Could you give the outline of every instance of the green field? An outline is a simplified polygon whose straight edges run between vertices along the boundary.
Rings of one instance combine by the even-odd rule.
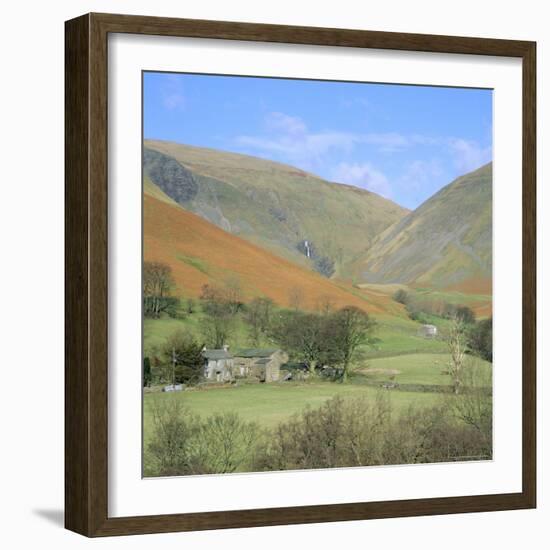
[[[174,398],[180,399],[195,413],[206,416],[213,413],[233,411],[241,415],[244,419],[256,421],[264,426],[273,427],[282,421],[299,412],[308,405],[314,408],[318,407],[326,400],[337,395],[345,397],[374,397],[381,390],[364,384],[342,384],[325,381],[314,383],[285,382],[266,384],[251,384],[239,386],[230,386],[205,390],[195,390],[174,394],[154,393],[146,394],[144,399],[145,415],[145,431],[146,437],[150,426],[150,408],[153,401]],[[396,407],[401,409],[413,404],[430,405],[438,398],[437,394],[416,392],[396,392],[392,393],[391,398]]]
[[[377,325],[375,335],[378,341],[374,346],[363,350],[367,358],[374,358],[414,353],[445,353],[447,349],[446,344],[443,340],[425,338],[419,334],[420,324],[403,317],[376,317]],[[441,329],[445,321],[438,318],[437,325]]]
[[[352,377],[351,381],[346,384],[321,380],[313,382],[283,382],[268,384],[254,384],[234,385],[209,389],[187,391],[175,394],[155,393],[144,394],[144,430],[146,441],[151,428],[150,412],[153,401],[169,399],[180,399],[192,411],[204,417],[216,412],[234,411],[241,415],[244,419],[256,421],[267,427],[272,427],[304,409],[308,405],[314,408],[319,406],[326,400],[337,395],[345,397],[375,397],[379,391],[389,393],[392,405],[397,412],[412,406],[430,406],[442,399],[453,397],[435,392],[388,390],[378,388],[386,381],[392,381],[400,384],[439,385],[450,385],[449,376],[444,373],[448,358],[447,354],[433,354],[427,353],[372,359]],[[476,358],[476,362],[489,368],[489,364]]]
[[[433,353],[424,353],[422,354],[408,354],[400,356],[386,357],[369,360],[367,368],[359,370],[371,381],[377,381],[381,382],[392,381],[398,384],[414,384],[430,386],[446,386],[451,385],[451,380],[447,371],[450,359],[449,354]],[[490,369],[491,364],[477,357],[471,356],[466,360],[471,364],[477,365],[481,368]]]

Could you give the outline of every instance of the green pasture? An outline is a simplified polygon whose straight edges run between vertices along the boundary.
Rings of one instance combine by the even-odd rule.
[[[492,301],[492,296],[488,294],[478,294],[466,293],[458,291],[431,289],[429,288],[417,288],[413,291],[417,298],[424,298],[432,300],[439,300],[456,305],[464,305],[472,307],[481,303],[486,303]]]
[[[375,398],[380,391],[389,393],[391,401],[397,411],[405,409],[411,405],[424,406],[431,406],[442,396],[433,393],[390,391],[362,384],[349,383],[345,384],[327,381],[316,382],[283,382],[267,384],[250,384],[239,386],[230,386],[173,393],[150,393],[144,395],[144,432],[146,441],[152,427],[151,408],[156,400],[179,399],[193,412],[202,416],[207,416],[217,412],[236,412],[244,419],[257,422],[266,427],[273,427],[295,414],[300,412],[308,405],[314,408],[321,406],[326,400],[338,395],[345,398],[362,397]]]
[[[397,317],[376,317],[377,325],[375,335],[377,341],[374,346],[367,348],[363,350],[366,357],[371,358],[390,356],[414,353],[444,353],[447,349],[446,344],[442,339],[436,338],[426,338],[420,334],[421,324],[413,321],[407,318]],[[444,324],[437,321],[436,325],[440,330]]]
[[[451,379],[448,373],[450,358],[447,353],[423,353],[419,354],[409,354],[398,356],[375,358],[367,361],[367,366],[357,370],[357,374],[363,374],[369,381],[384,382],[394,382],[400,384],[412,384],[441,386],[451,385]],[[491,369],[491,364],[475,356],[467,356],[465,364],[477,366],[482,369]]]

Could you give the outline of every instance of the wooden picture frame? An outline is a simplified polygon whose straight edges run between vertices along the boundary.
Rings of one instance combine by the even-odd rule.
[[[536,109],[536,46],[535,42],[351,30],[103,14],[87,14],[65,23],[66,125],[65,141],[66,331],[65,396],[65,528],[88,536],[104,536],[398,517],[532,508],[536,506]],[[107,339],[108,314],[107,69],[107,38],[110,33],[120,33],[316,45],[344,46],[360,48],[514,57],[522,60],[523,84],[522,188],[523,192],[523,341],[522,390],[523,406],[522,491],[517,493],[292,507],[131,517],[108,517],[108,417],[107,394],[108,366]]]

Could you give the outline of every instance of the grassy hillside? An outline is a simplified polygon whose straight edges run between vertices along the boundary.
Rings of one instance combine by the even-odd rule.
[[[490,279],[477,279],[470,278],[458,284],[444,289],[428,288],[417,286],[410,286],[400,283],[389,284],[371,283],[361,283],[356,286],[359,288],[365,290],[372,294],[377,294],[389,296],[393,296],[398,290],[404,290],[415,301],[438,301],[459,306],[466,306],[470,308],[479,319],[492,316],[492,304],[491,283]]]
[[[375,236],[408,213],[406,209],[373,193],[355,187],[328,182],[313,175],[293,167],[254,157],[161,141],[145,140],[144,169],[146,177],[175,202],[231,233],[240,236],[300,265],[311,269],[317,267],[312,256],[328,258],[334,265],[336,275],[349,276],[345,268],[353,258],[367,250]],[[313,253],[308,259],[303,241],[307,241]]]
[[[481,288],[490,294],[492,265],[492,164],[488,164],[473,172],[460,177],[442,189],[418,208],[380,234],[365,255],[354,263],[352,269],[365,281],[371,283],[407,283],[419,286],[446,287],[479,292]]]
[[[238,279],[247,300],[256,296],[267,296],[274,300],[276,304],[286,307],[291,305],[292,295],[298,293],[301,307],[307,309],[316,309],[320,299],[330,300],[334,307],[353,305],[373,313],[384,313],[396,309],[390,297],[372,294],[341,282],[335,282],[273,254],[247,241],[229,233],[176,205],[152,196],[146,193],[144,197],[144,260],[149,261],[160,261],[171,266],[178,289],[178,294],[190,297],[199,297],[203,284],[223,284],[230,279]]]

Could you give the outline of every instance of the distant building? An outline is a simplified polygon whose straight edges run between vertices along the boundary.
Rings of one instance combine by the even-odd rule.
[[[227,382],[239,378],[245,378],[256,379],[262,382],[271,382],[278,381],[280,377],[280,367],[288,361],[288,355],[280,349],[241,349],[231,353],[226,345],[223,349],[203,349],[203,355],[205,362],[203,375],[208,381]]]
[[[233,357],[226,346],[222,349],[203,349],[202,353],[205,361],[203,376],[208,380],[220,382],[230,381],[233,377],[233,368],[234,362]]]
[[[420,334],[426,338],[433,338],[437,336],[438,331],[436,326],[435,325],[427,324],[423,324],[420,330]]]
[[[234,352],[234,360],[235,374],[244,377],[257,378],[262,382],[271,382],[278,381],[280,377],[280,367],[288,362],[288,355],[283,351],[279,349],[241,349]]]

